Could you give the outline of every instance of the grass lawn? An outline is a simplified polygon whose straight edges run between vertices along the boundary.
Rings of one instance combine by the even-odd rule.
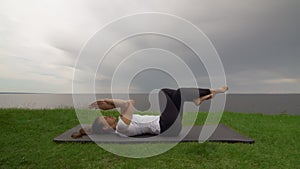
[[[66,143],[62,144],[54,143],[52,139],[66,130],[79,124],[74,109],[35,110],[19,109],[0,109],[1,136],[0,139],[0,168],[130,168],[221,168],[278,168],[289,169],[300,168],[300,116],[282,115],[246,114],[224,112],[221,122],[241,133],[255,140],[255,144],[245,144],[207,143],[202,144],[196,143],[180,143],[170,150],[160,155],[148,158],[140,159],[134,159],[122,157],[109,153],[93,143],[88,144],[72,143]],[[196,124],[202,124],[208,113],[199,113]]]

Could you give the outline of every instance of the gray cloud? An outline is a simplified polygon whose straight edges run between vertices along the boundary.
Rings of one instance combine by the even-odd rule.
[[[190,21],[202,30],[211,40],[219,54],[224,66],[230,88],[232,93],[245,92],[249,93],[262,92],[300,92],[299,86],[300,36],[299,32],[300,28],[300,1],[294,0],[280,1],[282,0],[262,1],[257,0],[241,1],[234,0],[226,1],[182,1],[178,2],[150,1],[132,1],[128,2],[103,0],[86,2],[74,1],[73,5],[63,2],[49,1],[47,10],[41,3],[36,5],[28,3],[24,4],[30,11],[13,6],[13,2],[7,1],[1,2],[0,23],[0,42],[1,46],[0,53],[2,72],[11,72],[0,74],[1,79],[10,79],[12,83],[17,82],[25,76],[33,82],[42,80],[46,84],[51,85],[51,91],[61,92],[61,85],[70,92],[72,76],[77,55],[84,44],[91,36],[105,24],[116,18],[135,13],[152,11],[168,13],[180,16]],[[126,40],[114,48],[103,63],[96,76],[96,83],[100,91],[108,90],[112,74],[121,59],[137,50],[152,47],[165,49],[181,57],[192,70],[197,77],[198,83],[202,86],[210,86],[208,76],[204,66],[188,48],[178,42],[168,38],[151,35],[146,35]],[[132,81],[132,89],[141,92],[168,85],[173,88],[175,84],[171,77],[161,72],[150,70],[142,73]],[[84,88],[84,83],[89,77],[93,77],[94,73],[89,65],[94,65],[98,63],[97,59],[86,61],[85,65],[76,69],[82,75],[74,80],[80,82]],[[30,87],[24,88],[20,85],[15,84],[15,90],[24,90],[30,92],[34,90]],[[115,29],[108,32],[112,37],[126,30]],[[46,83],[50,75],[61,83]],[[161,28],[173,31],[177,28],[171,24]],[[146,20],[144,23],[137,23],[126,28],[133,29],[139,24],[147,24]],[[43,85],[40,85],[39,91],[43,90]],[[187,78],[182,73],[182,79]],[[6,90],[4,85],[1,90]],[[133,62],[131,66],[138,64]],[[13,90],[7,86],[7,90]],[[156,78],[161,80],[151,80]]]

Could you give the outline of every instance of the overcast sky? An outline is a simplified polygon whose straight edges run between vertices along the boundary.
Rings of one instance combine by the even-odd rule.
[[[191,22],[204,32],[211,41],[219,55],[225,70],[227,82],[230,88],[230,93],[300,93],[300,17],[300,0],[255,0],[201,1],[197,0],[191,1],[146,1],[138,0],[126,1],[96,0],[92,1],[78,0],[67,1],[55,0],[34,1],[0,0],[0,92],[36,92],[59,93],[71,93],[74,68],[79,51],[83,46],[101,27],[118,18],[136,13],[147,12],[161,12],[179,16]],[[153,35],[145,35],[126,40],[118,45],[108,54],[106,64],[103,65],[104,70],[98,70],[96,76],[96,92],[105,92],[109,90],[111,70],[105,66],[118,64],[114,57],[125,58],[133,52],[147,48],[160,48],[178,55],[185,61],[196,75],[197,81],[202,87],[209,87],[210,85],[207,73],[202,63],[188,59],[193,55],[191,51],[170,38]],[[187,81],[186,75],[178,73],[176,79],[164,72],[156,70],[149,70],[140,73],[132,80],[130,88],[131,92],[148,92],[156,88],[167,87],[176,87],[176,81]],[[148,56],[150,62],[161,58],[167,58],[165,54],[151,58],[150,54],[158,53],[143,53],[143,57]],[[126,63],[128,68],[133,68],[139,64],[137,55],[136,60]],[[166,67],[176,67],[176,62],[169,61]],[[118,91],[123,91],[121,82]],[[171,25],[167,29],[177,29]],[[113,36],[119,32],[112,32],[111,36]],[[84,72],[81,80],[84,81]]]

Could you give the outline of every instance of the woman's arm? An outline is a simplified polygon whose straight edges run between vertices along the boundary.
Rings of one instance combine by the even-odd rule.
[[[128,125],[131,123],[132,116],[133,114],[135,101],[133,100],[129,100],[113,99],[104,99],[104,101],[105,101],[109,104],[113,104],[115,107],[119,107],[121,111],[120,116],[123,121]]]
[[[89,108],[93,108],[97,109],[99,108],[103,110],[108,110],[116,108],[120,108],[121,111],[120,116],[120,117],[128,126],[131,122],[132,116],[133,114],[135,101],[134,100],[130,100],[112,99],[107,99],[108,98],[100,100],[99,100],[93,103],[89,106]]]
[[[88,106],[90,107],[88,108],[100,109],[104,110],[108,110],[116,108],[114,104],[112,103],[108,103],[110,102],[105,101],[105,99],[101,99],[103,100],[99,100],[95,102],[94,102]]]
[[[135,101],[133,100],[128,100],[127,103],[127,105],[123,107],[121,107],[121,114],[120,116],[122,120],[123,120],[125,124],[129,125],[131,122],[134,109],[134,107]]]

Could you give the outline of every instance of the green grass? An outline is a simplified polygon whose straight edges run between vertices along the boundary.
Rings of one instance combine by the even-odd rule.
[[[180,143],[170,150],[162,154],[153,157],[140,159],[134,159],[118,156],[108,152],[93,143],[88,144],[72,143],[66,143],[62,144],[54,143],[52,139],[66,130],[73,127],[79,123],[73,109],[36,110],[18,109],[0,109],[1,134],[0,141],[0,167],[3,168],[131,168],[219,168],[300,168],[300,132],[299,128],[300,120],[300,116],[281,115],[245,114],[224,112],[221,122],[243,134],[256,140],[255,144],[204,143],[205,144],[193,143]],[[196,124],[202,124],[208,113],[199,113]]]

